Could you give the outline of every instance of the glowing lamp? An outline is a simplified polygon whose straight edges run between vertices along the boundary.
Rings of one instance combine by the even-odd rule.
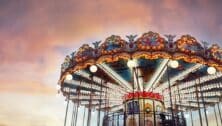
[[[171,60],[169,64],[171,68],[178,68],[179,66],[179,62],[176,60],[172,60],[172,62]]]
[[[98,69],[96,65],[91,65],[89,69],[90,69],[90,72],[95,73]]]
[[[208,67],[207,70],[208,74],[215,74],[216,73],[216,69],[213,67]]]
[[[65,80],[69,80],[69,81],[73,79],[73,76],[71,74],[67,74],[65,78]]]
[[[132,68],[136,66],[136,62],[133,60],[128,60],[127,65],[129,68]]]

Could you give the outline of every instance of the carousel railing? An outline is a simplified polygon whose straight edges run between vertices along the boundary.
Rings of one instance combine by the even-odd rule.
[[[183,119],[181,115],[174,115],[174,121],[171,113],[155,112],[148,112],[150,113],[144,112],[138,112],[133,114],[131,113],[118,112],[120,113],[111,113],[107,115],[104,116],[103,122],[103,126],[186,126],[186,122],[184,117]]]

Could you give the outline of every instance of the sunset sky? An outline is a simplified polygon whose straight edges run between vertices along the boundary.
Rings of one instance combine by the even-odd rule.
[[[145,32],[150,31],[158,32],[162,35],[167,34],[176,34],[178,38],[181,34],[190,34],[195,37],[200,41],[204,40],[213,43],[222,44],[222,1],[220,0],[165,0],[64,0],[0,0],[0,93],[0,126],[62,126],[65,112],[64,98],[60,97],[56,97],[56,86],[60,73],[60,65],[63,61],[65,56],[78,48],[82,43],[91,43],[95,41],[102,40],[113,34],[121,35],[124,39],[125,35],[134,34],[140,35]]]

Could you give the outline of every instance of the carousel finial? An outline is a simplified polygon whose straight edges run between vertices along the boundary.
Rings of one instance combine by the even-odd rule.
[[[76,53],[76,51],[75,51],[71,53],[71,59],[73,59]]]
[[[102,42],[100,41],[95,41],[93,44],[95,49],[97,49],[98,48],[100,43]]]
[[[209,45],[210,44],[206,41],[201,41],[201,42],[203,45],[204,49],[207,49]]]
[[[128,38],[129,42],[134,42],[134,39],[138,36],[136,35],[128,35],[130,36],[125,36]]]
[[[169,35],[164,35],[168,40],[168,42],[173,42],[173,39],[177,36],[175,35],[167,34]]]

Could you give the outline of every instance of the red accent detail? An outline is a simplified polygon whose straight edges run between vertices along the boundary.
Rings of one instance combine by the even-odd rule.
[[[99,53],[98,52],[98,50],[95,50],[95,54]]]
[[[148,98],[158,100],[163,101],[163,96],[158,93],[150,92],[142,91],[144,92],[136,91],[138,92],[133,92],[135,93],[131,92],[129,93],[124,95],[123,97],[125,101],[128,100],[132,99],[135,98],[133,99],[140,98]]]
[[[129,46],[131,48],[133,48],[133,43],[130,43]]]

